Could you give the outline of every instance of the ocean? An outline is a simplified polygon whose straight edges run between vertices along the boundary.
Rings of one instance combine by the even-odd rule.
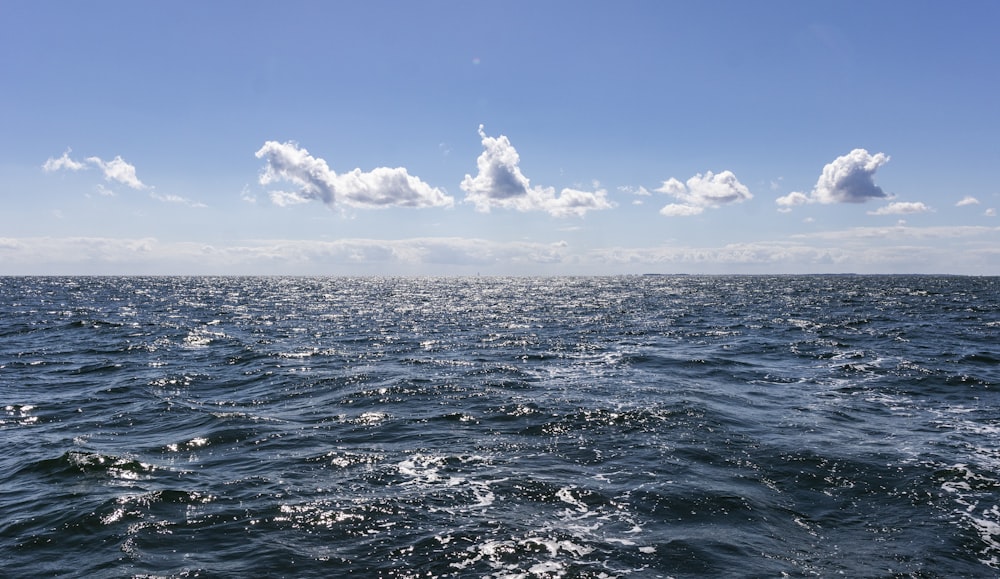
[[[1000,277],[844,276],[702,276],[390,278],[292,277],[5,277],[0,283],[0,571],[3,577],[736,577],[990,577],[1000,572]]]

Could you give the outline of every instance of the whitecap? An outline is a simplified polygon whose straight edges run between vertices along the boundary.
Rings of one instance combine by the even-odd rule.
[[[556,497],[562,501],[571,505],[576,508],[577,511],[582,512],[586,512],[589,510],[586,504],[575,497],[572,493],[572,486],[559,489],[556,494]]]

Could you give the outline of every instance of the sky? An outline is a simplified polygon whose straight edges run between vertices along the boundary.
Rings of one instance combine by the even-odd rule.
[[[895,273],[1000,274],[1000,105],[999,3],[992,1],[604,1],[256,1],[169,2],[0,0],[0,275],[525,275]]]

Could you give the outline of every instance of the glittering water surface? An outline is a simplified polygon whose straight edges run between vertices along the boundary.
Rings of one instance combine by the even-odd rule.
[[[900,576],[992,576],[1000,571],[1000,277],[674,277],[645,276],[596,278],[0,278],[0,437],[0,552],[4,576],[169,577],[295,576],[470,577]]]

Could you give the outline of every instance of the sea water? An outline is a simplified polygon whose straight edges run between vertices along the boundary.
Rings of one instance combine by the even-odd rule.
[[[7,577],[395,577],[996,576],[1000,569],[1000,278],[923,276],[633,276],[559,278],[0,277],[0,575]]]

